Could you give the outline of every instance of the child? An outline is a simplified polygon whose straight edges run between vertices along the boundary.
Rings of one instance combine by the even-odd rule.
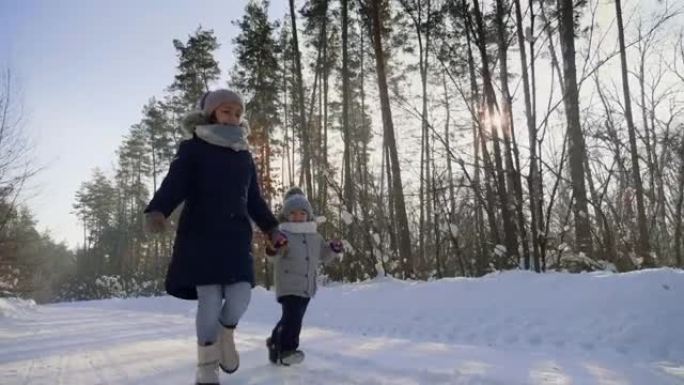
[[[282,305],[282,316],[266,343],[269,350],[269,360],[273,363],[288,365],[299,363],[304,359],[304,353],[298,349],[302,321],[309,301],[316,293],[317,268],[320,262],[327,263],[343,251],[342,243],[337,240],[327,243],[317,231],[312,208],[301,189],[294,187],[287,192],[283,205],[282,214],[286,221],[279,226],[288,239],[288,246],[279,251],[275,248],[267,248],[267,254],[274,257],[274,276],[277,300]]]
[[[157,233],[166,230],[168,217],[182,201],[184,206],[180,217],[171,261],[169,266],[165,284],[168,293],[180,299],[198,299],[196,323],[198,349],[197,384],[219,384],[218,366],[227,373],[237,371],[239,364],[239,357],[235,348],[233,336],[234,330],[250,301],[254,278],[253,264],[251,255],[252,231],[250,219],[254,220],[262,231],[270,235],[270,240],[275,247],[285,246],[287,239],[277,228],[278,222],[261,195],[257,180],[255,164],[248,148],[246,122],[242,119],[245,107],[241,97],[233,91],[220,89],[205,93],[198,103],[198,109],[185,117],[184,126],[192,138],[181,143],[167,175],[146,209],[146,227],[150,232]]]

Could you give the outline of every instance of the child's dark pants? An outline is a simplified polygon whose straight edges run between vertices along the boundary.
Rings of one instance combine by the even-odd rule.
[[[273,330],[271,340],[279,352],[283,352],[295,350],[299,347],[299,337],[302,325],[302,321],[308,305],[310,298],[291,295],[288,295],[277,298],[282,307],[282,317]]]

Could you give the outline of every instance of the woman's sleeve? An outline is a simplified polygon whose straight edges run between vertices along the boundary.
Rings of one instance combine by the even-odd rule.
[[[189,179],[190,181],[192,158],[191,148],[192,143],[189,141],[183,141],[180,145],[178,150],[170,165],[169,170],[162,183],[149,204],[145,210],[146,213],[155,211],[163,213],[168,218],[178,205],[186,199],[188,193]]]

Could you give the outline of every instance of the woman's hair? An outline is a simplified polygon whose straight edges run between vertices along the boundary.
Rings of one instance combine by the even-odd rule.
[[[216,111],[212,112],[207,121],[209,125],[210,124],[214,124],[218,123],[218,121],[216,115]]]

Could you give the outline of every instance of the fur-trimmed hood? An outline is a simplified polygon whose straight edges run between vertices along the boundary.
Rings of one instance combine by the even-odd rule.
[[[193,110],[184,116],[181,122],[181,127],[186,134],[191,137],[195,132],[197,126],[205,125],[209,125],[209,117],[201,110]],[[245,137],[248,137],[250,133],[249,123],[244,119],[239,126],[243,128]]]

